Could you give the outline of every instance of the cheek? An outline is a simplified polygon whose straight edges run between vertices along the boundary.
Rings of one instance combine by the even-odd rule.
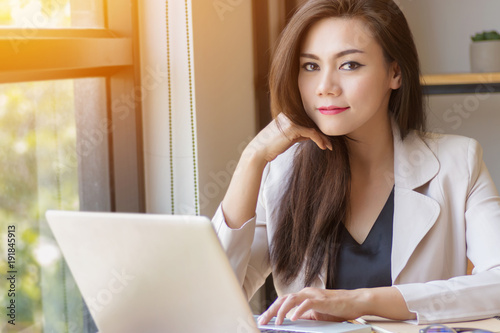
[[[385,77],[376,76],[359,80],[355,80],[348,82],[344,85],[344,93],[352,105],[355,106],[356,104],[361,106],[373,103],[377,103],[384,98],[388,89],[386,86]]]
[[[298,86],[302,103],[302,105],[306,114],[312,119],[314,117],[314,113],[312,110],[314,107],[314,98],[313,91],[311,91],[311,85],[309,84],[304,84],[304,82],[299,82],[299,86]]]
[[[306,90],[306,87],[303,80],[299,79],[298,82],[298,86],[300,94],[300,96],[302,100],[303,104],[306,104],[307,96],[308,94]]]
[[[314,95],[315,88],[314,87],[314,81],[309,78],[301,78],[299,74],[298,86],[302,101],[304,105],[307,105],[311,99]]]

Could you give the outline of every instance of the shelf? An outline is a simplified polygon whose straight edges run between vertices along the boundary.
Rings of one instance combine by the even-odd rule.
[[[478,93],[485,93],[500,92],[500,73],[459,73],[455,74],[439,74],[423,75],[421,81],[424,89],[424,93],[429,94],[455,94]]]
[[[500,73],[459,73],[457,74],[440,74],[424,75],[422,78],[422,83],[425,85],[445,85],[468,84],[483,84],[500,83]]]

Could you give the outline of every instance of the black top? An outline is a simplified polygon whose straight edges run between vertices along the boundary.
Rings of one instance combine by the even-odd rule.
[[[394,202],[394,187],[389,197],[373,226],[363,243],[359,244],[350,234],[343,224],[341,228],[340,243],[340,248],[336,262],[335,279],[334,289],[350,289],[392,286],[391,271],[391,257],[393,226]]]

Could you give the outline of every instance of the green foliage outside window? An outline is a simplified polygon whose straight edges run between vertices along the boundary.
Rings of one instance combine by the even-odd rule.
[[[15,226],[16,244],[16,290],[15,294],[16,314],[16,326],[7,324],[3,327],[6,316],[5,310],[1,312],[0,332],[18,332],[29,326],[35,332],[80,332],[82,325],[82,304],[81,297],[47,227],[44,214],[47,209],[79,210],[78,185],[78,171],[75,166],[62,168],[60,161],[65,161],[65,155],[76,150],[76,133],[74,111],[74,80],[0,85],[0,163],[2,170],[0,177],[0,269],[2,275],[8,271],[7,262],[7,226]],[[11,298],[4,290],[8,290],[7,280],[1,280],[0,305],[4,310]]]

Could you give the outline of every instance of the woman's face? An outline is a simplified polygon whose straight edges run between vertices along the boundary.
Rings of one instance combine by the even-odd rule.
[[[358,19],[336,18],[327,18],[316,22],[307,33],[303,42],[300,52],[300,69],[298,79],[298,84],[304,108],[309,116],[324,134],[334,136],[346,134],[353,138],[362,140],[364,136],[389,122],[388,111],[388,104],[391,91],[400,87],[400,79],[399,68],[395,63],[389,65],[384,56],[383,50],[362,21]]]

